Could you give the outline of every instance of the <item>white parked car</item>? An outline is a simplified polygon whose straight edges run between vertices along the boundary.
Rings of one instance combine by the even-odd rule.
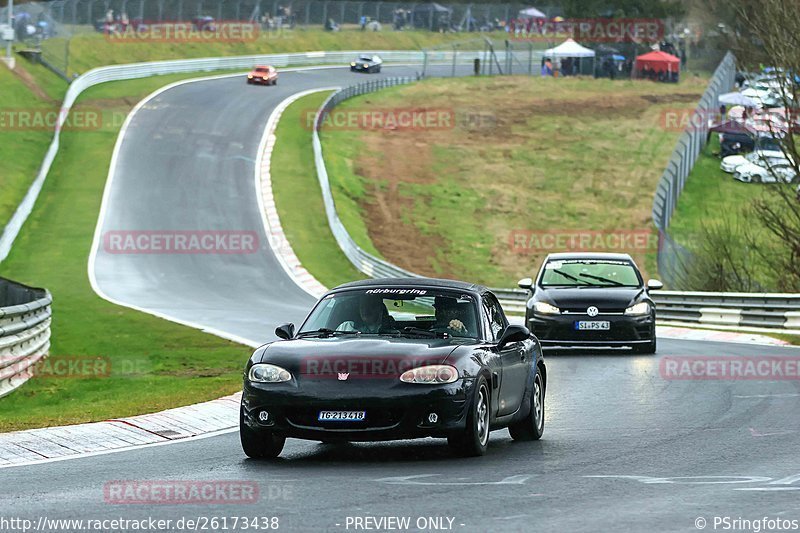
[[[778,182],[791,183],[797,181],[798,176],[792,165],[784,158],[780,159],[770,159],[762,161],[761,165],[749,162],[739,166],[734,173],[734,179],[747,183],[780,183]]]
[[[782,151],[762,150],[756,150],[756,151],[743,155],[733,155],[723,158],[720,167],[724,172],[731,173],[735,172],[739,166],[747,163],[754,164],[758,163],[766,158],[784,158],[784,155]]]

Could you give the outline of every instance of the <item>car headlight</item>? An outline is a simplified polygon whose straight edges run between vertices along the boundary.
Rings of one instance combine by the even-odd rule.
[[[356,63],[355,62],[351,62],[351,66],[354,67],[356,66]]]
[[[292,377],[290,372],[285,369],[275,365],[263,363],[259,363],[252,366],[248,374],[248,381],[262,383],[277,383],[290,381]]]
[[[400,380],[405,383],[424,384],[445,384],[455,382],[458,378],[458,372],[455,367],[448,365],[429,365],[412,369],[405,372],[400,376]]]
[[[641,302],[629,307],[625,311],[625,315],[646,315],[650,314],[650,306],[648,302]]]
[[[253,75],[248,75],[248,78],[251,79],[253,78]]]
[[[550,304],[545,302],[537,301],[534,305],[534,310],[539,313],[544,314],[560,314],[560,309]]]
[[[268,80],[268,78],[269,77],[265,76],[264,75],[263,80],[267,81],[265,80]]]
[[[367,68],[370,66],[367,64],[363,64],[363,68]]]

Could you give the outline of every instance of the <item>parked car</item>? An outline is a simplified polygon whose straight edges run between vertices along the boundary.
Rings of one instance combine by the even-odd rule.
[[[656,307],[649,295],[650,291],[659,289],[663,286],[659,280],[650,280],[645,284],[637,266],[628,254],[604,253],[554,253],[546,257],[535,280],[526,278],[519,281],[518,286],[531,291],[526,306],[526,324],[543,345],[571,348],[578,347],[632,347],[635,353],[650,354],[655,353],[657,346],[655,325]]]
[[[256,66],[247,74],[247,84],[277,85],[278,75],[277,70],[271,66]]]
[[[747,183],[793,183],[798,181],[798,174],[794,168],[786,158],[761,160],[758,164],[749,162],[737,167],[733,175],[734,179]]]
[[[766,150],[757,150],[744,155],[740,154],[727,156],[722,159],[720,167],[723,172],[732,173],[741,165],[748,163],[757,163],[765,158],[778,158],[784,155],[782,151]]]
[[[380,73],[383,61],[378,55],[360,54],[355,60],[350,63],[350,70],[355,72],[374,73]]]
[[[245,454],[252,458],[272,458],[280,454],[287,437],[325,441],[372,441],[429,437],[445,438],[456,453],[466,455],[482,455],[487,449],[490,431],[507,427],[514,440],[538,440],[544,432],[544,406],[547,373],[540,344],[525,326],[510,324],[494,294],[485,287],[463,282],[422,278],[382,278],[349,283],[331,290],[318,301],[296,333],[293,323],[276,328],[279,340],[257,348],[245,367],[240,416],[240,439]]]

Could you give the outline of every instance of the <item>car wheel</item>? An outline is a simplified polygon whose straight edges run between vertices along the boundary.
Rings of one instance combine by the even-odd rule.
[[[544,429],[545,399],[545,388],[540,368],[537,365],[537,370],[534,379],[530,402],[531,402],[529,414],[522,420],[509,426],[509,431],[513,440],[524,441],[538,440],[542,437]]]
[[[376,73],[380,73],[381,72],[381,68],[379,65],[376,69]]]
[[[490,400],[489,389],[485,379],[482,375],[477,381],[472,405],[467,416],[466,427],[463,433],[448,438],[448,443],[455,453],[464,456],[479,456],[485,454],[488,446],[490,427]]]
[[[286,437],[276,435],[270,430],[254,431],[245,424],[243,413],[240,409],[240,439],[243,451],[249,458],[258,459],[276,458],[281,452],[285,444]]]
[[[276,79],[272,81],[272,85],[275,86],[273,85],[277,85],[277,79]]]

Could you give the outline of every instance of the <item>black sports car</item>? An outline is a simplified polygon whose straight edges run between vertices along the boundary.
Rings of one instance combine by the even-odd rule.
[[[380,73],[383,60],[379,56],[375,55],[362,54],[350,63],[350,70],[355,72],[374,73]]]
[[[245,454],[253,458],[277,457],[288,437],[325,441],[369,441],[432,437],[446,438],[455,451],[465,455],[482,455],[486,450],[490,430],[508,427],[514,440],[538,440],[543,434],[546,370],[540,344],[525,327],[509,324],[496,297],[485,287],[462,282],[422,278],[364,280],[336,287],[320,299],[297,332],[291,323],[276,328],[279,340],[258,348],[245,366],[239,435]]]
[[[645,286],[640,272],[631,257],[626,254],[598,253],[558,253],[547,255],[535,282],[528,278],[519,281],[519,286],[533,292],[526,306],[526,323],[543,345],[595,347],[632,346],[636,353],[655,353],[657,343],[655,331],[656,306],[647,292],[662,288],[661,282],[651,279]]]

